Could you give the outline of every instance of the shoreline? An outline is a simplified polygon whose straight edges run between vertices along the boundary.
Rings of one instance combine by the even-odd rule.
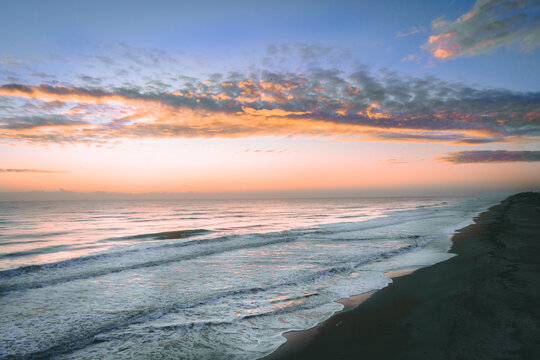
[[[355,359],[360,357],[383,359],[413,359],[429,357],[435,359],[540,358],[540,346],[533,341],[540,338],[540,311],[533,308],[540,303],[540,285],[534,282],[535,276],[540,275],[540,264],[536,264],[529,254],[518,251],[530,246],[540,252],[540,246],[533,241],[540,238],[540,193],[520,193],[509,197],[476,216],[472,224],[456,231],[452,238],[452,248],[448,251],[458,255],[430,266],[384,274],[392,278],[393,282],[384,288],[339,300],[345,308],[309,330],[287,332],[283,336],[288,340],[264,359],[321,359],[328,358]],[[526,293],[511,294],[505,288],[509,281],[504,272],[497,272],[500,265],[513,269],[527,267],[514,282],[527,282]],[[503,251],[512,242],[517,253],[499,264],[498,257],[505,257]],[[516,295],[525,306],[518,311],[513,308]],[[515,333],[524,333],[516,340],[516,334],[507,334],[508,328],[513,328]],[[522,236],[522,244],[516,244],[515,236]],[[517,348],[523,348],[522,355],[516,355]],[[538,300],[526,307],[531,298]],[[528,327],[529,333],[522,327]]]
[[[332,315],[332,316],[352,310],[368,299],[374,294],[378,291],[382,290],[384,288],[370,291],[361,294],[353,295],[336,301],[344,306],[344,308]],[[398,270],[391,271],[384,273],[385,276],[392,279],[392,281],[400,277],[409,275],[421,268],[417,267],[413,268],[409,268]],[[285,334],[292,332],[303,332],[311,329],[297,331],[293,330]]]
[[[303,330],[291,330],[284,333],[282,336],[286,338],[286,342],[273,352],[262,359],[270,358],[273,356],[281,356],[291,351],[291,349],[299,349],[308,344],[313,339],[325,322],[336,316],[353,310],[369,299],[372,296],[379,291],[383,290],[384,288],[350,296],[339,300],[337,302],[343,305],[343,309],[335,313],[329,318],[311,328]],[[418,267],[392,271],[383,274],[392,279],[392,281],[400,277],[409,275],[419,269]],[[390,282],[385,288],[391,285]]]

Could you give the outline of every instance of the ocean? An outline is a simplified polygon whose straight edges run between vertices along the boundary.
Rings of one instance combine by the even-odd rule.
[[[383,274],[390,271],[426,266],[449,258],[450,238],[454,231],[471,223],[474,216],[505,197],[495,195],[479,197],[248,200],[209,200],[0,202],[0,357],[21,357],[69,359],[154,359],[256,359],[271,353],[285,341],[284,332],[311,328],[344,307],[337,300],[385,287],[392,281]]]

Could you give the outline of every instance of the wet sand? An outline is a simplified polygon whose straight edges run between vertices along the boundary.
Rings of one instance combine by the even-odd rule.
[[[451,252],[459,255],[446,261],[418,270],[407,276],[398,277],[387,287],[375,293],[345,299],[345,309],[313,329],[287,334],[288,341],[266,359],[515,359],[540,359],[540,193],[521,193],[510,197],[477,217],[474,224],[460,230],[454,237]]]

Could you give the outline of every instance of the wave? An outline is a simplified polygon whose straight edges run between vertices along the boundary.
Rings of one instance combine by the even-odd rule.
[[[123,240],[136,240],[140,239],[161,240],[171,240],[187,238],[200,235],[207,234],[212,232],[211,230],[201,229],[195,229],[191,230],[181,230],[152,233],[134,235],[121,237],[111,238],[106,239],[101,241],[103,242]]]
[[[380,236],[360,237],[356,237],[352,239],[350,238],[338,238],[334,237],[327,240],[333,242],[348,242],[355,241],[353,242],[362,241],[375,241],[398,240],[411,240],[416,241],[416,244],[428,242],[426,241],[430,239],[434,236],[409,235],[400,235],[398,236]]]
[[[46,269],[61,268],[65,268],[74,265],[79,265],[88,261],[92,261],[100,259],[114,258],[141,251],[141,249],[128,249],[126,250],[97,254],[59,261],[58,262],[23,266],[13,269],[4,270],[0,271],[0,279],[8,279],[18,275],[26,274],[32,272]],[[191,236],[196,236],[197,234],[210,233],[210,230],[198,229],[193,230],[185,230],[148,234],[142,234],[130,236],[111,238],[98,241],[101,242],[107,242],[119,240],[137,239],[151,237],[155,235],[174,233],[181,232],[187,233],[191,232]],[[179,243],[159,245],[146,250],[159,249],[169,247],[180,247],[200,244],[202,241],[197,240]],[[0,245],[6,245],[39,242],[41,241],[25,241],[23,242],[15,242],[3,243]],[[184,235],[184,239],[189,236]],[[212,241],[212,239],[208,239],[207,241]]]
[[[347,215],[339,216],[336,218],[359,218],[367,216],[364,214],[358,214],[356,215]]]
[[[426,220],[440,218],[446,216],[443,214],[435,214],[427,215],[423,213],[413,213],[406,211],[402,211],[396,213],[375,219],[357,222],[341,222],[329,224],[319,225],[317,230],[313,233],[322,234],[330,234],[338,232],[350,232],[373,229],[410,222],[422,220]]]
[[[32,255],[46,254],[60,251],[64,251],[67,249],[72,249],[71,245],[55,245],[41,248],[37,248],[29,250],[14,252],[10,253],[0,254],[0,259],[29,256]]]
[[[343,273],[353,271],[356,267],[380,260],[389,258],[407,252],[416,250],[417,246],[406,246],[401,249],[389,251],[376,255],[362,258],[342,266],[333,267],[316,272],[307,276],[292,280],[261,287],[254,287],[225,291],[189,303],[179,304],[164,308],[145,311],[137,310],[127,316],[125,320],[119,322],[106,324],[85,334],[67,339],[49,348],[26,354],[25,357],[43,359],[58,355],[72,352],[90,345],[117,339],[117,335],[111,336],[106,336],[114,331],[124,329],[129,326],[143,324],[158,320],[172,313],[177,313],[200,306],[213,304],[219,302],[228,297],[242,297],[277,289],[313,282]],[[189,329],[198,328],[207,325],[222,325],[231,324],[231,321],[212,321],[187,322],[183,324],[167,325],[158,327],[152,326],[152,330],[177,330],[183,328]],[[239,316],[235,321],[284,313],[294,311],[294,308],[280,307],[273,307],[263,312]],[[289,297],[276,301],[279,302],[299,300],[319,295],[318,293],[309,293],[302,296]]]
[[[120,272],[158,266],[197,258],[241,249],[255,248],[269,245],[294,241],[294,238],[279,238],[275,239],[268,239],[254,243],[248,243],[242,242],[235,245],[199,250],[189,254],[170,257],[164,259],[154,260],[112,268],[107,268],[100,270],[90,270],[87,272],[69,275],[43,281],[42,277],[37,281],[24,282],[21,284],[0,284],[0,295],[10,291],[38,288],[54,285],[71,281],[92,278]],[[150,250],[155,250],[155,247],[142,250],[134,249],[119,253],[107,254],[108,253],[80,258],[65,260],[60,262],[40,265],[32,265],[4,271],[0,272],[0,279],[8,279],[27,274],[52,269],[63,269],[72,266],[76,266],[86,262],[124,256],[129,253]],[[204,240],[195,240],[188,243],[172,244],[159,247],[181,247],[199,244],[209,245],[215,243],[224,243],[229,241],[238,239],[239,237],[226,236],[217,238]]]
[[[0,242],[0,246],[9,246],[23,244],[37,243],[42,242],[46,242],[46,240],[32,240],[30,241],[14,241],[4,242]]]
[[[202,249],[189,254],[174,256],[169,258],[149,261],[112,268],[111,267],[99,270],[95,270],[44,280],[42,275],[37,281],[22,282],[11,284],[0,284],[0,295],[13,291],[40,288],[73,281],[98,277],[120,272],[164,265],[241,249],[249,249],[296,241],[298,237],[286,236],[282,233],[275,234],[261,234],[257,236],[265,240],[256,242],[249,242],[254,236],[228,236],[209,239],[193,240],[188,243],[170,244],[159,247],[182,247],[196,245],[212,245],[218,243],[225,245],[219,248]],[[76,266],[85,262],[123,256],[141,250],[129,250],[121,253],[97,255],[67,260],[55,263],[39,265],[31,265],[0,272],[0,279],[7,279],[31,273],[35,273],[46,270],[63,269],[72,266]],[[400,249],[377,255],[352,263],[352,267],[375,261],[399,254],[412,249],[419,248],[420,244],[416,243]],[[344,271],[351,268],[351,264],[341,268],[332,268],[331,272]],[[244,241],[226,246],[228,242],[240,239]],[[418,239],[418,236],[414,235],[410,239]],[[154,250],[154,248],[144,250]]]
[[[0,238],[19,239],[31,239],[35,238],[52,237],[66,235],[70,233],[68,232],[63,231],[59,232],[48,232],[42,233],[20,234],[16,234],[0,235]]]
[[[232,235],[212,238],[194,239],[181,242],[163,244],[142,249],[126,249],[122,251],[101,253],[47,264],[25,266],[14,269],[0,271],[0,279],[14,281],[4,281],[0,286],[0,295],[11,291],[31,289],[45,287],[72,281],[92,278],[120,272],[158,266],[241,249],[248,249],[295,241],[302,235],[321,235],[336,234],[336,232],[348,232],[386,226],[391,224],[405,222],[404,218],[397,220],[379,222],[384,219],[359,223],[339,223],[324,225],[314,228],[302,229],[262,234]],[[102,263],[107,260],[143,252],[147,254],[161,250],[179,248],[194,247],[194,251],[188,254],[184,254],[113,267],[108,267],[101,269],[96,269],[96,262]],[[212,231],[203,229],[195,229],[143,234],[108,239],[103,241],[137,239],[171,239],[206,234]],[[15,278],[39,272],[52,271],[62,269],[61,275],[50,279],[46,279],[46,274],[39,276],[39,280],[29,279],[29,281],[16,281]],[[355,241],[378,240],[383,238],[363,238],[347,239],[331,238],[330,241]],[[85,266],[80,272],[63,275],[69,268]],[[414,240],[418,239],[418,235],[399,237]],[[419,220],[416,217],[407,221]],[[413,245],[418,247],[418,241]]]

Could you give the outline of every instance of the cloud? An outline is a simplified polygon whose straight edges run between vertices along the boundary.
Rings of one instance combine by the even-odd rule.
[[[0,168],[0,173],[68,173],[68,171],[61,171],[34,169],[10,169]]]
[[[5,52],[0,55],[0,63],[1,65],[6,67],[15,66],[19,66],[23,65],[20,61],[16,60],[13,56]]]
[[[515,151],[497,150],[495,151],[470,151],[452,152],[443,157],[439,158],[440,161],[449,162],[454,164],[471,163],[490,163],[513,162],[531,162],[540,161],[540,151]]]
[[[398,38],[405,37],[421,33],[427,32],[427,28],[423,26],[413,26],[406,30],[396,32],[396,37]]]
[[[519,44],[522,50],[529,51],[540,45],[540,3],[536,0],[477,0],[471,11],[452,21],[437,19],[432,22],[432,29],[434,33],[429,38],[422,48],[431,52],[434,57],[441,59],[447,59],[466,56],[473,56],[490,52],[497,48],[506,45]]]
[[[0,123],[0,130],[4,129],[7,130],[25,130],[41,128],[60,128],[74,126],[85,126],[90,124],[83,121],[75,120],[65,116],[59,115],[49,116],[51,115],[46,115],[42,116],[18,116],[5,119],[5,123]]]
[[[415,78],[387,71],[374,72],[362,67],[349,72],[335,68],[315,68],[299,72],[262,71],[244,74],[236,72],[211,74],[201,78],[179,75],[183,85],[140,86],[128,83],[115,87],[98,84],[94,86],[8,84],[0,86],[0,103],[8,104],[0,109],[0,142],[113,142],[122,138],[164,138],[216,137],[231,138],[258,136],[329,136],[346,140],[360,140],[426,142],[439,142],[455,144],[478,144],[537,140],[540,135],[540,93],[514,92],[502,89],[483,89],[443,81],[433,77]],[[303,53],[309,54],[314,49],[304,48]]]
[[[284,43],[286,44],[270,45],[267,47],[265,55],[261,62],[266,69],[272,69],[276,71],[281,71],[292,68],[304,71],[308,69],[328,67],[328,65],[342,68],[346,66],[348,62],[355,62],[355,57],[348,48],[337,46],[325,46],[317,44],[307,43]]]
[[[415,61],[418,62],[419,58],[417,55],[412,54],[410,55],[409,55],[401,59],[401,62],[411,61]]]
[[[408,163],[408,161],[403,160],[399,159],[391,158],[384,161],[388,164],[395,165]]]

